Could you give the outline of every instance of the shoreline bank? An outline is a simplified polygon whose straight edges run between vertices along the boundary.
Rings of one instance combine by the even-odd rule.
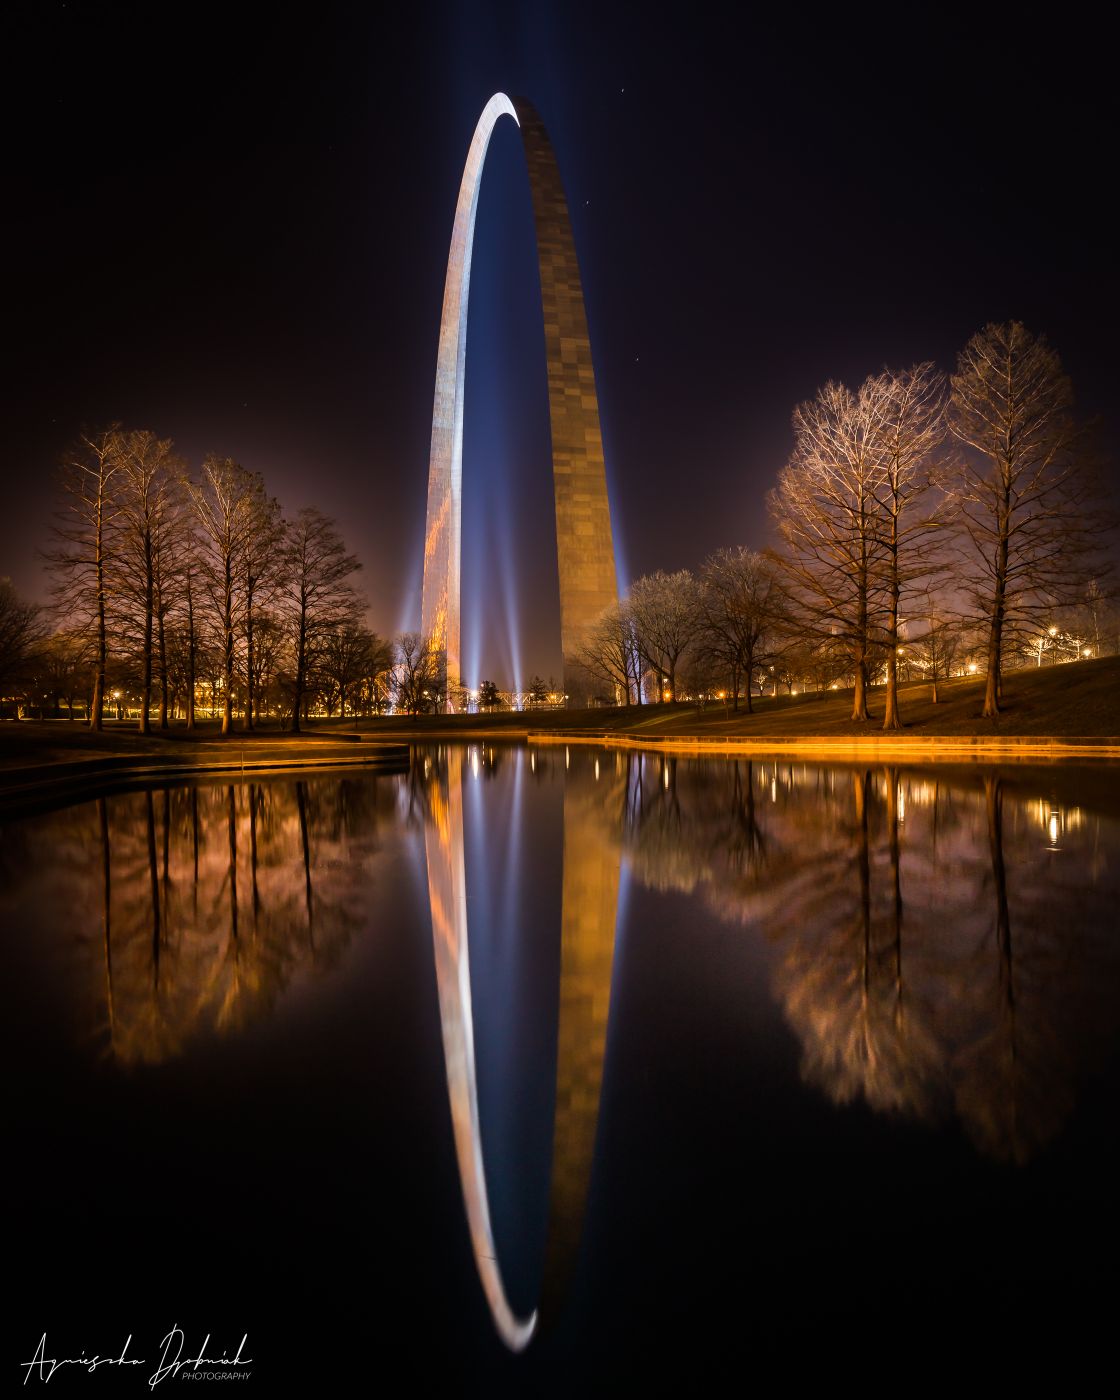
[[[1120,760],[1120,738],[1077,738],[1050,736],[1006,736],[999,738],[973,738],[953,736],[857,736],[833,739],[810,736],[782,738],[761,737],[751,738],[670,736],[662,738],[605,732],[594,737],[585,731],[571,732],[531,732],[527,742],[541,746],[582,745],[672,753],[688,756],[788,756],[839,761],[897,759],[907,761],[960,763],[962,759],[1007,761]]]

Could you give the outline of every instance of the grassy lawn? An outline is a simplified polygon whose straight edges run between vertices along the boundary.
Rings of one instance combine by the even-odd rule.
[[[1004,681],[1004,711],[997,719],[980,719],[984,690],[983,679],[965,678],[939,684],[936,705],[928,682],[900,688],[900,705],[905,734],[920,736],[999,736],[1120,737],[1120,656],[1005,674]],[[881,734],[885,695],[883,688],[873,688],[869,695],[870,721],[851,721],[851,690],[754,700],[754,715],[736,714],[716,705],[703,709],[663,706],[627,729],[660,737],[841,737]]]
[[[885,690],[878,686],[869,692],[870,721],[851,721],[852,691],[754,698],[752,715],[719,703],[704,707],[664,704],[625,708],[576,711],[537,711],[521,714],[427,716],[411,721],[394,718],[359,722],[356,727],[364,732],[421,734],[487,730],[499,735],[503,729],[582,729],[656,737],[840,737],[881,735]],[[1004,712],[995,720],[980,719],[984,690],[983,678],[963,678],[939,684],[936,705],[929,683],[902,686],[899,694],[904,733],[916,736],[993,736],[1120,737],[1120,656],[1007,673],[1004,678]]]

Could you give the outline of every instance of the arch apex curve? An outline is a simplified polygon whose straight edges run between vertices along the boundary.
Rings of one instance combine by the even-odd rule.
[[[553,148],[541,119],[530,101],[498,92],[487,102],[476,126],[468,152],[456,206],[442,307],[433,410],[424,554],[422,632],[446,651],[449,688],[460,680],[462,448],[469,285],[479,190],[491,134],[501,116],[510,116],[520,127],[534,215],[545,337],[565,692],[572,695],[580,672],[574,660],[588,628],[617,597],[614,552],[599,412],[583,293],[567,202]]]

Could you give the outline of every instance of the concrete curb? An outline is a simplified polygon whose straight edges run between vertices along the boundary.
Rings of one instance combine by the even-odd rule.
[[[1040,736],[1008,736],[1000,739],[962,736],[880,738],[859,736],[839,738],[755,739],[705,738],[684,736],[660,738],[602,733],[541,731],[528,734],[528,742],[534,745],[581,745],[678,753],[690,755],[752,755],[806,757],[837,760],[902,759],[910,761],[1021,760],[1061,762],[1070,759],[1113,761],[1120,759],[1120,738],[1063,738]]]
[[[358,753],[346,746],[334,751],[329,745],[295,756],[264,752],[226,751],[224,755],[201,753],[191,756],[150,754],[105,756],[44,765],[30,765],[0,770],[0,816],[124,790],[192,777],[205,778],[280,775],[291,772],[364,770],[374,772],[404,772],[410,765],[410,747],[405,744],[366,744]]]

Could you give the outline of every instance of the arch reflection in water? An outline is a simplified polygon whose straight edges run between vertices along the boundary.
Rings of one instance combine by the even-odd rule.
[[[527,1317],[518,1317],[509,1303],[497,1255],[483,1155],[472,1007],[463,810],[464,753],[451,747],[433,773],[426,806],[426,859],[442,1032],[455,1145],[466,1213],[476,1265],[498,1335],[512,1351],[523,1350],[534,1334],[541,1316],[550,1321],[559,1311],[576,1263],[591,1178],[605,1054],[619,885],[622,784],[605,792],[599,785],[586,792],[572,781],[565,782],[558,1045],[548,1226],[540,1307]]]

